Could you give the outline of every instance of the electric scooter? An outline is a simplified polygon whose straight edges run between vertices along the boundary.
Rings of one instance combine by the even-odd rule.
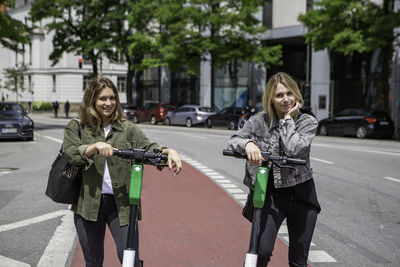
[[[168,166],[165,162],[168,160],[168,155],[162,154],[160,150],[156,149],[152,152],[147,152],[143,149],[135,149],[131,150],[114,150],[112,155],[125,159],[131,159],[131,178],[129,190],[130,215],[129,219],[128,234],[126,249],[124,250],[122,267],[135,267],[136,255],[136,251],[138,251],[138,244],[135,244],[135,237],[138,233],[137,232],[138,214],[137,210],[140,203],[142,186],[143,172],[143,164],[148,164],[155,165],[161,171],[163,167]],[[138,267],[143,267],[143,262],[141,261]]]
[[[267,188],[269,170],[268,165],[269,161],[270,162],[279,167],[294,168],[294,167],[286,165],[286,163],[297,164],[304,164],[307,162],[301,159],[289,158],[285,156],[279,156],[273,155],[269,152],[261,151],[262,156],[264,160],[261,166],[257,168],[257,172],[256,181],[254,189],[253,198],[254,209],[253,214],[252,227],[250,239],[249,249],[246,255],[244,267],[257,267],[258,253],[257,255],[259,240],[262,209],[265,201]],[[239,158],[245,159],[247,157],[233,151],[224,149],[223,151],[223,155],[228,156],[233,156]]]

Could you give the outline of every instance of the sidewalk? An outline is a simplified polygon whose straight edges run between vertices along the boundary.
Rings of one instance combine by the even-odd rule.
[[[228,194],[206,176],[188,164],[184,163],[183,170],[178,176],[174,176],[166,167],[161,173],[152,166],[146,166],[144,172],[142,195],[143,218],[139,223],[140,235],[140,256],[146,267],[227,267],[242,266],[248,247],[251,225],[241,214],[241,206],[234,201]],[[104,267],[114,267],[121,266],[116,255],[116,250],[111,235],[107,229],[105,244],[105,254]],[[287,247],[280,239],[276,240],[274,255],[269,266],[275,267],[287,266],[287,258],[288,252]],[[85,266],[81,248],[78,244],[71,266],[76,267]]]

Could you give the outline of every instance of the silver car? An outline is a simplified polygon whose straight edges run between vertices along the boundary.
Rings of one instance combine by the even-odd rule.
[[[203,124],[208,117],[209,116],[216,114],[211,108],[202,106],[194,105],[183,105],[172,111],[168,112],[164,120],[166,125],[186,125],[187,127],[191,127],[197,124]]]

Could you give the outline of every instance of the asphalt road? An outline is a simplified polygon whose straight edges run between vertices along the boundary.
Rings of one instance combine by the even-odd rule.
[[[322,208],[313,240],[310,256],[312,266],[400,266],[400,141],[358,140],[354,138],[317,137],[312,145],[312,165],[319,198]],[[35,141],[29,142],[0,142],[0,266],[46,266],[41,263],[55,250],[53,243],[57,241],[59,231],[72,231],[65,222],[70,219],[65,211],[67,206],[52,203],[44,194],[49,166],[53,160],[63,135],[62,128],[68,120],[31,116],[38,121]],[[222,156],[222,150],[226,147],[228,138],[234,132],[220,129],[190,128],[158,125],[138,124],[150,139],[178,150],[188,160],[193,159],[210,169],[228,178],[237,187],[247,192],[242,182],[245,161]],[[74,240],[64,240],[64,251],[57,252],[68,263],[68,252],[73,249]],[[282,230],[278,236],[287,243],[287,234]],[[239,204],[243,200],[237,199]]]

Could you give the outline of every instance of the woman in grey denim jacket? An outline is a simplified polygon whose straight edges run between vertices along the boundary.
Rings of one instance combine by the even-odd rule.
[[[307,114],[301,114],[299,110],[304,101],[296,83],[288,74],[280,72],[269,78],[263,97],[263,103],[264,111],[253,115],[246,123],[243,128],[232,136],[228,143],[228,148],[247,156],[246,171],[244,182],[250,189],[248,201],[252,201],[251,197],[256,177],[256,170],[262,163],[261,151],[270,151],[274,154],[307,160],[305,165],[287,165],[288,167],[269,166],[271,170],[269,174],[266,199],[262,213],[261,230],[258,255],[258,266],[266,266],[272,254],[277,233],[284,219],[286,218],[289,237],[289,266],[307,266],[309,248],[320,208],[317,197],[310,164],[310,147],[317,130],[317,122],[315,118]]]

